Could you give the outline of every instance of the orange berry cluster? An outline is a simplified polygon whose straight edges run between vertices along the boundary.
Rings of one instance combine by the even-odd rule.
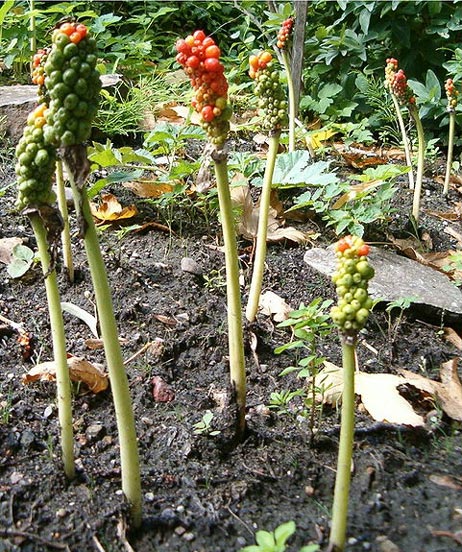
[[[216,145],[222,145],[226,139],[229,131],[229,122],[232,112],[228,99],[228,84],[224,72],[224,67],[219,59],[221,54],[220,50],[213,39],[201,30],[197,30],[191,35],[177,41],[175,46],[177,52],[176,61],[182,65],[186,73],[190,78],[191,83],[195,91],[195,95],[192,101],[193,108],[200,114],[203,127],[206,131],[212,143]]]
[[[34,55],[32,64],[33,68],[32,75],[32,83],[41,86],[44,84],[45,78],[44,67],[44,63],[49,52],[49,49],[39,49]]]
[[[290,17],[283,22],[278,34],[277,41],[277,47],[281,50],[285,48],[288,41],[292,32],[294,23],[294,17]]]
[[[63,33],[68,36],[71,43],[77,44],[88,35],[88,30],[85,25],[73,22],[65,22],[60,25],[58,29],[55,30],[52,36],[52,39],[54,42],[55,34],[59,33]]]
[[[255,93],[259,100],[258,104],[263,116],[263,127],[271,131],[280,130],[287,120],[287,109],[288,105],[282,85],[279,78],[279,72],[275,67],[275,63],[273,57],[270,52],[264,51],[256,55],[249,56],[249,66],[250,64],[249,76],[256,81],[255,89]]]
[[[390,91],[390,92],[396,96],[399,102],[403,105],[416,103],[415,97],[411,89],[407,83],[407,78],[403,70],[398,68],[398,61],[394,58],[389,58],[386,60],[385,75],[385,85]]]
[[[364,326],[368,318],[373,302],[368,294],[368,282],[374,275],[374,270],[368,261],[367,256],[371,250],[360,237],[350,235],[341,239],[336,245],[337,267],[331,279],[336,286],[338,302],[331,310],[332,319],[342,332],[354,335]]]
[[[450,78],[445,81],[445,89],[448,101],[448,111],[453,111],[457,105],[458,101],[458,97],[459,93],[454,84],[453,79]]]

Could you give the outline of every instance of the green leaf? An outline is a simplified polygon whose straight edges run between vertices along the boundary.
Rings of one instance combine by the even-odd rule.
[[[293,535],[296,529],[295,522],[291,521],[282,524],[277,527],[274,532],[275,539],[277,545],[285,545],[286,541]]]
[[[269,552],[273,551],[275,544],[275,540],[273,534],[263,530],[261,530],[256,533],[255,537],[257,543],[260,547],[261,552]]]
[[[2,38],[2,36],[3,22],[9,10],[13,7],[14,3],[14,0],[6,0],[3,4],[3,5],[0,9],[0,42]]]
[[[7,268],[7,272],[11,278],[20,278],[28,271],[31,266],[33,262],[34,257],[34,253],[29,247],[19,244],[13,248],[12,253],[12,261],[8,264]]]
[[[280,154],[277,158],[273,179],[273,183],[288,187],[303,185],[325,185],[337,181],[337,177],[333,172],[329,173],[324,173],[329,167],[329,162],[324,161],[312,162],[308,151],[298,150],[290,153]]]

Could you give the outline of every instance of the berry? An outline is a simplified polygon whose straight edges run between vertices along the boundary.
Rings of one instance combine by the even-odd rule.
[[[370,249],[361,238],[353,236],[346,236],[338,241],[335,248],[338,261],[337,268],[332,277],[332,281],[336,286],[338,297],[338,304],[331,309],[332,319],[342,332],[354,336],[366,323],[373,302],[369,297],[367,290],[368,281],[373,277],[374,271],[367,259]]]
[[[447,110],[449,111],[453,111],[457,105],[459,92],[455,87],[453,80],[449,78],[445,83],[445,89],[448,101],[448,105]]]
[[[285,49],[292,32],[294,23],[294,17],[290,17],[283,22],[278,34],[277,41],[277,46],[280,50]]]
[[[15,151],[17,159],[15,170],[17,175],[18,195],[15,206],[20,210],[32,206],[48,205],[55,202],[55,195],[52,190],[52,178],[55,170],[56,154],[55,148],[46,144],[44,138],[44,124],[48,109],[45,103],[41,103],[28,117],[22,138],[19,141]]]
[[[231,116],[231,108],[227,99],[228,84],[224,74],[224,66],[219,60],[221,53],[213,38],[205,35],[203,31],[199,30],[183,39],[178,39],[175,46],[177,52],[176,61],[183,66],[190,79],[195,92],[192,105],[201,116],[202,124],[212,142],[217,145],[222,145],[226,139],[229,129],[229,120]]]
[[[48,88],[49,99],[49,112],[44,130],[44,136],[47,142],[57,147],[63,147],[81,143],[89,138],[91,130],[91,120],[96,112],[101,85],[99,73],[96,69],[97,60],[95,39],[89,36],[86,25],[70,22],[64,22],[52,34],[52,47],[44,66],[45,74],[44,85]]]

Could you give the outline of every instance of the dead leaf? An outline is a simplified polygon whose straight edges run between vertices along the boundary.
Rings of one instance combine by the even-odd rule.
[[[457,480],[461,481],[460,478],[455,478],[448,475],[443,474],[439,475],[435,474],[429,476],[429,480],[438,485],[446,487],[455,490],[462,490],[462,485]]]
[[[459,232],[454,228],[450,226],[446,226],[444,229],[444,232],[456,239],[458,243],[459,247],[461,247],[462,245],[462,234]]]
[[[92,216],[100,221],[105,222],[111,222],[131,218],[138,214],[138,211],[135,205],[133,205],[126,207],[122,207],[117,198],[111,194],[105,194],[101,196],[100,206],[93,203],[90,204]]]
[[[18,237],[11,237],[5,238],[0,239],[0,262],[5,264],[9,264],[13,259],[13,250],[15,246],[23,243],[22,239]]]
[[[139,197],[144,198],[157,198],[161,196],[166,193],[172,192],[177,184],[178,183],[172,182],[157,182],[153,180],[149,179],[144,179],[131,182],[124,183],[122,186],[130,190]]]
[[[172,327],[176,327],[178,325],[178,321],[174,318],[165,315],[159,314],[153,314],[153,317],[157,320],[168,326]]]
[[[247,180],[242,174],[238,173],[233,177],[231,188],[231,199],[234,207],[241,212],[237,220],[237,232],[245,238],[253,241],[256,237],[258,232],[259,210],[259,206],[254,203],[252,198]],[[278,242],[285,239],[298,243],[304,243],[310,239],[310,236],[292,227],[285,227],[283,218],[278,218],[277,210],[270,206],[268,217],[267,238],[267,242]]]
[[[260,295],[259,304],[261,312],[267,316],[273,316],[274,322],[281,322],[287,319],[289,314],[293,309],[280,297],[275,293],[271,291],[268,291]]]
[[[80,357],[71,356],[67,361],[70,378],[72,381],[85,383],[93,393],[98,393],[104,391],[108,386],[108,376],[96,365],[91,363]],[[56,378],[56,365],[54,361],[50,361],[35,365],[28,373],[23,376],[22,381],[24,385],[36,381],[54,381]]]
[[[454,346],[460,350],[462,350],[462,338],[454,329],[447,327],[445,328],[444,329],[444,335],[447,341],[454,345]]]
[[[426,214],[442,220],[451,221],[458,221],[462,220],[462,202],[458,202],[453,205],[454,211],[445,212],[429,211],[430,210],[425,211]]]
[[[154,376],[151,381],[153,388],[153,397],[156,402],[170,402],[174,400],[175,394],[171,386],[170,386],[159,376]]]
[[[370,189],[375,188],[386,182],[382,180],[374,180],[367,182],[362,182],[351,186],[349,191],[344,194],[333,204],[332,208],[337,209],[341,208],[344,204],[355,199],[357,195]]]

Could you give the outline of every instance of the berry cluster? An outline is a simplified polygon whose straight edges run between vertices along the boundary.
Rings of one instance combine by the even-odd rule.
[[[203,127],[206,131],[212,143],[216,145],[222,145],[226,139],[229,131],[229,122],[232,112],[228,99],[228,84],[224,72],[224,66],[219,60],[221,53],[213,38],[206,36],[202,30],[196,30],[193,35],[189,35],[184,39],[179,39],[176,43],[177,54],[176,59],[183,67],[190,80],[195,91],[195,95],[192,101],[193,108],[200,114]]]
[[[33,68],[32,75],[32,82],[38,86],[38,90],[37,94],[39,103],[45,103],[48,105],[50,100],[45,84],[45,71],[44,67],[51,49],[52,48],[46,48],[44,49],[39,49],[34,55],[32,64]]]
[[[282,50],[285,49],[287,43],[289,39],[293,29],[294,21],[294,17],[290,17],[284,21],[278,33],[277,42],[277,47]]]
[[[338,304],[331,309],[331,315],[334,322],[344,333],[353,335],[364,327],[373,303],[368,294],[368,282],[374,275],[374,271],[368,261],[369,247],[361,238],[354,236],[346,236],[336,244],[337,268],[332,277],[339,298]]]
[[[52,189],[52,177],[55,169],[56,153],[54,147],[46,144],[44,138],[44,128],[47,112],[47,105],[43,102],[28,116],[27,123],[23,135],[16,148],[17,162],[15,168],[18,186],[18,197],[16,201],[16,207],[21,210],[31,205],[49,204],[55,202],[55,195]]]
[[[46,142],[59,147],[69,146],[83,142],[89,138],[91,130],[91,122],[97,111],[99,95],[101,84],[99,73],[96,69],[96,42],[94,38],[87,36],[87,29],[85,25],[66,22],[54,30],[52,37],[52,48],[44,65],[45,77],[44,84],[48,91],[50,98],[49,110],[44,131]]]
[[[256,81],[255,93],[259,99],[258,105],[262,112],[263,118],[263,127],[271,131],[280,130],[287,120],[287,109],[288,105],[285,97],[285,93],[281,84],[278,70],[276,69],[274,60],[270,52],[264,51],[256,55],[251,55],[249,59],[250,70],[249,71],[249,76]]]
[[[386,60],[385,75],[385,86],[389,89],[391,93],[395,95],[399,102],[403,105],[411,104],[415,105],[416,102],[415,97],[411,89],[407,83],[407,79],[403,70],[398,68],[398,61],[394,58],[389,58]]]
[[[458,97],[459,93],[454,84],[453,79],[449,78],[445,83],[445,89],[448,101],[448,111],[453,111],[457,105],[458,101]]]

